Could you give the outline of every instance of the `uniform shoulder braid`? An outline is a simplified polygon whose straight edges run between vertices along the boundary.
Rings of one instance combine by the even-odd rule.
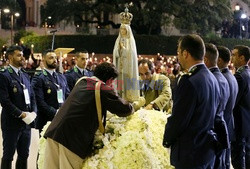
[[[179,84],[180,80],[184,78],[188,78],[192,76],[195,72],[197,68],[197,66],[194,66],[190,71],[186,72],[181,71],[180,74],[179,78],[177,82],[177,86]]]
[[[188,72],[190,76],[194,73],[197,68],[197,66],[195,66]]]
[[[239,68],[238,69],[236,72],[241,73],[249,66],[242,66]]]
[[[177,84],[178,85],[181,79],[188,78],[192,75],[192,72],[184,72],[182,71],[181,70],[180,75],[178,79]]]

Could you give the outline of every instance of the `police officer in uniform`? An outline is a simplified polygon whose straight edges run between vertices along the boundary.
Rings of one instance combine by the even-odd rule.
[[[205,45],[202,39],[197,35],[186,35],[179,40],[178,51],[178,59],[182,68],[188,72],[180,78],[177,85],[175,95],[173,102],[172,114],[168,119],[165,129],[163,142],[163,146],[171,148],[170,159],[171,165],[175,166],[176,169],[184,169],[182,168],[196,169],[200,168],[213,169],[215,157],[214,144],[216,140],[215,135],[213,131],[215,115],[219,104],[219,86],[217,80],[204,64]]]
[[[235,74],[236,79],[238,83],[239,91],[236,100],[235,107],[233,111],[235,122],[235,127],[236,141],[232,142],[231,148],[231,152],[232,164],[235,169],[250,169],[250,70],[248,64],[250,57],[250,50],[248,46],[238,45],[240,46],[235,46],[232,52],[232,60],[237,70]]]
[[[225,149],[229,147],[229,141],[227,127],[224,117],[224,113],[226,105],[227,105],[230,94],[229,84],[228,83],[226,79],[222,74],[217,66],[218,56],[218,51],[215,45],[208,43],[209,44],[205,44],[206,50],[205,58],[204,60],[206,65],[213,74],[217,80],[219,84],[220,90],[220,101],[218,109],[216,114],[215,125],[215,130],[217,133],[221,146],[221,150],[218,151],[216,155],[215,166],[214,164],[214,169],[224,168],[226,167],[225,156]]]
[[[72,90],[75,84],[80,77],[85,76],[89,77],[93,76],[93,72],[87,69],[86,68],[88,62],[89,56],[88,52],[87,51],[83,51],[83,52],[76,53],[76,65],[71,69],[64,74],[67,80],[67,81],[70,91]]]
[[[1,125],[3,140],[3,154],[1,166],[1,169],[12,169],[12,162],[15,151],[17,150],[17,154],[16,169],[27,169],[27,160],[29,155],[29,151],[31,136],[31,128],[34,123],[32,123],[36,117],[36,106],[35,97],[32,88],[31,88],[29,76],[20,68],[25,64],[25,60],[23,56],[22,49],[20,46],[10,46],[7,50],[6,55],[8,58],[10,63],[7,69],[1,71],[0,76],[0,92],[1,94],[0,101],[2,108],[1,121]]]
[[[217,47],[219,54],[219,56],[217,64],[221,71],[223,75],[226,79],[229,85],[230,91],[230,95],[224,111],[224,118],[226,122],[228,131],[229,139],[230,143],[235,139],[234,128],[234,124],[233,109],[235,105],[236,98],[238,93],[238,85],[236,79],[230,71],[228,67],[228,65],[231,59],[231,53],[229,49],[223,46],[219,46]],[[230,147],[225,151],[225,163],[226,167],[224,168],[229,169],[230,167],[230,156],[231,152]]]
[[[36,96],[38,112],[37,113],[36,127],[41,133],[41,131],[43,127],[47,122],[47,121],[51,121],[56,114],[58,110],[61,106],[67,97],[69,93],[67,82],[65,78],[61,73],[57,73],[55,70],[57,66],[57,58],[56,53],[52,50],[47,50],[43,55],[43,61],[45,68],[39,73],[34,76],[32,80],[32,86],[34,90]]]

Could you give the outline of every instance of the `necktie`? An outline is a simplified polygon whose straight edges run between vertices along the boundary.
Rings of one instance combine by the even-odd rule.
[[[20,78],[21,73],[21,72],[22,71],[18,70],[17,74]]]
[[[22,84],[23,82],[22,74],[21,70],[18,70],[17,76],[18,74],[19,77]]]
[[[52,72],[54,73],[52,74],[54,79],[56,83],[58,83],[57,76],[56,72]]]
[[[81,73],[82,76],[84,76],[85,72],[84,73],[84,69]]]
[[[146,84],[144,84],[144,91],[147,91],[148,89],[148,85]]]

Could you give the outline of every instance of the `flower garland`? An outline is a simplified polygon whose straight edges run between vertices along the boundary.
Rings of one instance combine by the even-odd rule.
[[[94,142],[95,154],[84,161],[82,169],[153,169],[165,169],[174,168],[170,165],[169,158],[169,153],[168,149],[164,148],[162,144],[163,135],[167,118],[167,115],[159,111],[147,110],[142,109],[138,111],[132,115],[128,117],[119,117],[110,113],[107,114],[107,122],[105,130],[106,132],[104,136],[97,130]],[[39,151],[40,157],[39,155],[38,165],[40,169],[42,162],[43,164],[44,149],[45,143],[44,139],[40,139],[40,146]]]

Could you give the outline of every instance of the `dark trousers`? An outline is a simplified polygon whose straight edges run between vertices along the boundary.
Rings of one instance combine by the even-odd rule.
[[[25,128],[21,129],[14,129],[16,130],[10,129],[2,130],[3,144],[3,155],[2,160],[11,161],[12,161],[16,150],[17,150],[17,155],[18,153],[17,159],[23,161],[27,161],[29,155],[29,151],[31,136],[31,129],[29,128]]]
[[[231,151],[231,147],[227,149],[226,148],[225,157],[225,161],[226,169],[230,169],[231,164],[230,163]]]
[[[231,143],[231,152],[232,166],[233,164],[234,169],[250,169],[250,138],[244,137],[242,138],[236,138],[236,141]]]
[[[225,149],[221,151],[216,154],[215,164],[214,165],[214,169],[226,169],[226,158],[225,160],[226,156],[226,149]]]
[[[215,158],[212,158],[211,161],[208,162],[208,163],[201,166],[189,168],[181,168],[175,167],[175,169],[214,169]]]

